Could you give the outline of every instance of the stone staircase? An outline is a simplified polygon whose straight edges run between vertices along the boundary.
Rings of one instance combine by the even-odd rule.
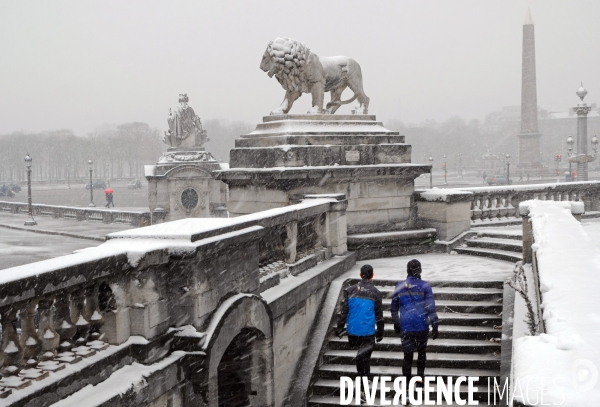
[[[461,246],[454,249],[458,254],[462,254],[486,257],[512,262],[522,261],[522,237],[520,234],[497,231],[482,231],[474,233],[472,237],[468,237]]]
[[[431,282],[436,302],[437,310],[440,322],[438,339],[434,340],[429,339],[428,345],[426,375],[431,375],[447,377],[468,376],[479,376],[477,399],[487,402],[487,377],[500,377],[500,340],[501,336],[503,281],[482,281],[472,282],[450,281],[448,282]],[[322,363],[312,385],[312,394],[308,402],[308,406],[326,406],[339,405],[339,376],[347,375],[353,378],[356,373],[354,358],[356,351],[350,349],[345,336],[340,339],[331,333],[324,345]],[[402,376],[403,356],[400,337],[394,333],[389,309],[395,282],[389,281],[377,281],[376,285],[383,295],[385,331],[383,340],[377,344],[372,355],[371,372],[376,375]],[[461,389],[461,396],[466,397],[467,392],[466,386]],[[413,364],[413,374],[416,374],[416,353]]]

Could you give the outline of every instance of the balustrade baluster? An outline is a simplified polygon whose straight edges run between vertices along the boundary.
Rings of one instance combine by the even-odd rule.
[[[510,212],[510,216],[519,218],[518,217],[520,216],[519,211],[519,205],[521,201],[522,201],[520,196],[518,195],[516,196],[512,196],[509,198],[511,203],[512,209]]]
[[[500,197],[498,199],[499,206],[498,209],[498,218],[501,219],[507,217],[508,209],[506,201],[506,198]]]
[[[41,363],[37,364],[39,368],[46,371],[55,371],[63,369],[66,366],[54,360],[57,354],[56,349],[58,348],[60,341],[60,337],[58,333],[54,328],[53,314],[52,310],[53,298],[41,299],[38,304],[39,322],[39,328],[38,333],[42,346],[41,354],[39,358]]]
[[[17,333],[16,324],[17,322],[16,311],[13,307],[3,309],[0,313],[1,317],[2,331],[1,354],[3,362],[3,366],[0,370],[4,377],[0,381],[0,386],[19,389],[30,385],[31,381],[22,378],[17,375],[21,369],[21,363],[23,359],[23,351]]]
[[[31,300],[20,310],[21,332],[20,342],[23,349],[23,364],[25,368],[19,372],[19,376],[27,379],[40,380],[48,376],[48,373],[37,368],[38,362],[38,358],[42,350],[42,344],[35,327],[35,319],[38,300]]]
[[[78,356],[87,357],[94,355],[95,351],[86,346],[86,345],[91,327],[91,323],[85,316],[85,292],[83,288],[80,288],[72,292],[71,296],[72,300],[71,315],[71,319],[74,323],[76,327],[76,333],[74,337],[75,346],[77,346],[71,350]]]
[[[91,325],[89,337],[89,342],[87,344],[91,349],[98,350],[106,349],[109,345],[102,341],[102,335],[100,331],[105,321],[99,309],[98,285],[94,285],[86,288],[85,291],[85,300],[84,317],[89,321]]]
[[[60,338],[60,342],[58,348],[59,353],[57,359],[59,361],[67,363],[76,363],[82,359],[74,354],[71,350],[73,347],[73,338],[77,331],[77,327],[73,323],[71,319],[70,300],[70,295],[68,291],[56,296],[55,309],[56,307],[56,319],[54,327]]]
[[[489,206],[490,204],[490,200],[488,196],[484,196],[482,199],[482,203],[481,208],[482,215],[481,217],[482,221],[489,218],[490,214],[490,210]]]
[[[498,197],[494,195],[493,194],[490,198],[490,209],[489,216],[491,222],[499,217],[498,202]]]
[[[472,203],[472,208],[471,217],[472,221],[477,221],[475,220],[481,219],[481,211],[480,207],[481,203],[481,198],[479,195],[475,195],[473,200]]]

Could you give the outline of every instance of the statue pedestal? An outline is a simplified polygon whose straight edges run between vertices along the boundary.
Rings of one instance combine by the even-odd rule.
[[[213,178],[212,171],[221,169],[221,165],[203,147],[194,147],[184,148],[169,148],[160,158],[156,165],[145,166],[145,175],[149,185],[149,206],[151,211],[158,210],[164,210],[169,212],[164,221],[170,221],[193,217],[227,217],[227,188],[224,183]]]
[[[230,151],[230,169],[217,171],[216,179],[221,180],[229,185],[228,210],[232,216],[246,214],[296,203],[305,194],[345,194],[348,200],[347,217],[349,234],[355,234],[402,230],[414,228],[416,219],[416,206],[413,201],[414,179],[420,175],[429,172],[430,165],[411,164],[411,146],[406,144],[403,136],[387,129],[371,115],[288,115],[266,116],[253,132],[236,140],[236,148]]]

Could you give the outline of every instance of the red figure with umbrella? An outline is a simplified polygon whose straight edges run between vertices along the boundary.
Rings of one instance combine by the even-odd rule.
[[[108,208],[112,204],[113,208],[114,207],[113,196],[113,189],[107,188],[109,189],[105,189],[104,191],[106,195],[106,200],[107,202],[105,206]]]

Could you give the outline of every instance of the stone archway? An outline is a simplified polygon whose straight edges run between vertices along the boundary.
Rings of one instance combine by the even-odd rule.
[[[273,406],[274,398],[272,315],[265,301],[260,296],[249,294],[238,294],[226,300],[215,312],[206,330],[207,338],[204,346],[207,356],[208,365],[206,383],[206,399],[209,407],[230,406]]]

